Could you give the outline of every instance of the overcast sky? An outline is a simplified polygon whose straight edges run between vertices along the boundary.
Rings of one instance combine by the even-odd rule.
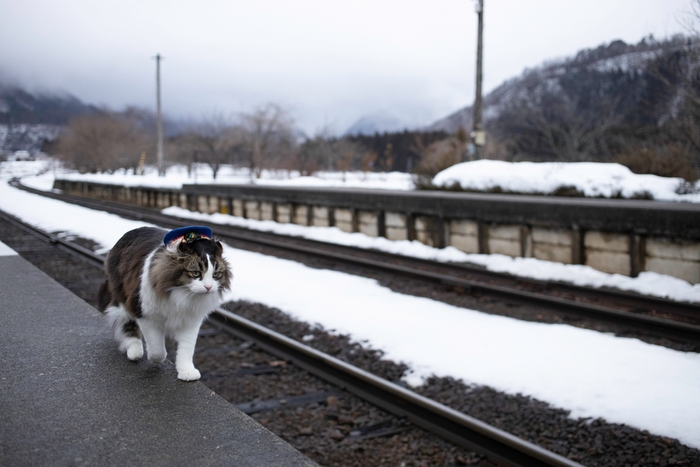
[[[310,135],[324,127],[340,133],[361,117],[383,111],[392,113],[410,125],[430,124],[474,101],[477,18],[473,0],[248,0],[186,0],[0,0],[0,76],[33,89],[66,91],[87,102],[119,109],[128,104],[155,108],[155,53],[162,53],[162,86],[163,112],[174,118],[197,118],[212,112],[231,114],[252,109],[267,102],[276,102],[291,110],[299,125]],[[690,0],[485,0],[484,88],[487,92],[530,67],[617,39],[633,43],[650,34],[661,38],[684,30],[679,21],[690,8]]]

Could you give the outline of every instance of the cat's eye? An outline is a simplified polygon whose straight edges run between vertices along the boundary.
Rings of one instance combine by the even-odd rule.
[[[200,278],[201,276],[201,272],[197,271],[190,271],[189,274],[194,278]]]
[[[219,279],[223,276],[223,271],[217,271],[213,274],[213,278],[218,280]]]

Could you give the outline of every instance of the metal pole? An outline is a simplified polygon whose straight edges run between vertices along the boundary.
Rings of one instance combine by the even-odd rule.
[[[163,134],[162,125],[161,102],[160,79],[160,62],[162,57],[158,53],[155,58],[157,63],[156,75],[157,93],[157,163],[159,176],[164,176],[165,174],[163,148]]]
[[[483,60],[483,8],[484,0],[477,0],[476,9],[478,17],[477,61],[476,80],[476,94],[474,106],[474,122],[472,136],[473,143],[475,147],[475,153],[476,159],[481,159],[483,154],[483,147],[485,143],[485,134],[483,130],[482,113],[483,106],[482,99],[482,86],[483,70],[482,66]]]

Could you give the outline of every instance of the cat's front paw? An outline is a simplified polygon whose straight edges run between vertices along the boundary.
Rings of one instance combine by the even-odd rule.
[[[184,369],[178,370],[178,379],[184,381],[195,381],[200,379],[201,375],[199,371],[195,368],[188,369]]]
[[[132,344],[127,348],[126,354],[128,359],[132,361],[136,361],[142,358],[144,353],[143,347],[140,341]]]
[[[154,353],[148,352],[148,360],[153,363],[162,363],[166,358],[166,353],[164,353],[152,352]]]

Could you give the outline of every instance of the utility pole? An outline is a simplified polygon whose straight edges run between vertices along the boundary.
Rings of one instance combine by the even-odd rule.
[[[476,0],[476,12],[478,16],[477,62],[476,79],[476,95],[474,105],[474,120],[473,130],[471,136],[475,151],[475,155],[476,159],[481,159],[483,155],[483,147],[485,143],[485,133],[483,129],[482,113],[483,107],[482,97],[483,59],[483,12],[484,0]]]
[[[157,163],[159,176],[164,176],[165,174],[163,147],[163,134],[162,123],[161,102],[160,79],[160,62],[162,58],[160,54],[157,54],[155,58],[157,66],[156,68],[157,102]]]

